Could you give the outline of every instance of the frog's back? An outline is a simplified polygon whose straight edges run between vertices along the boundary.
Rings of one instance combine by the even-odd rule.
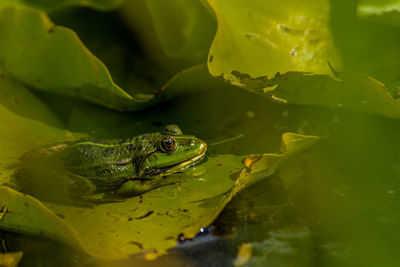
[[[147,134],[125,139],[116,139],[88,140],[82,139],[71,144],[61,151],[59,156],[65,169],[75,174],[94,179],[108,179],[111,183],[113,179],[118,179],[123,175],[127,175],[132,176],[127,178],[134,178],[137,172],[137,168],[142,162],[147,155],[155,150],[154,140],[157,134]]]

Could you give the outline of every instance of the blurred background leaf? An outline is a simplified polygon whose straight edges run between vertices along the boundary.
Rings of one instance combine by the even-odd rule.
[[[1,0],[0,5],[17,4],[30,6],[38,8],[48,12],[50,12],[54,10],[63,8],[67,7],[76,6],[90,7],[97,10],[101,11],[105,11],[116,8],[126,1],[124,0],[63,0],[59,1],[43,0]]]

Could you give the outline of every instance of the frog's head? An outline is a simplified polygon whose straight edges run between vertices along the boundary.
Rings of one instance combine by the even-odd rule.
[[[158,175],[165,176],[184,169],[193,165],[204,158],[207,148],[207,144],[203,141],[191,135],[183,135],[181,129],[176,125],[167,125],[159,136],[155,141],[156,151],[150,154],[146,159],[146,170],[144,170],[144,176],[151,176]]]

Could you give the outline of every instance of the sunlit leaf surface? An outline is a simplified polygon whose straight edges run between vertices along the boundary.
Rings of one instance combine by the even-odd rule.
[[[283,73],[290,71],[312,72],[319,73],[330,73],[327,63],[329,61],[339,64],[339,60],[337,54],[329,27],[329,19],[330,5],[329,1],[282,1],[278,3],[273,1],[253,1],[247,2],[210,0],[209,2],[216,14],[218,23],[218,30],[210,50],[208,64],[210,72],[213,76],[220,76],[237,85],[236,77],[230,73],[236,71],[250,75],[251,77],[264,76],[271,78],[278,72]]]

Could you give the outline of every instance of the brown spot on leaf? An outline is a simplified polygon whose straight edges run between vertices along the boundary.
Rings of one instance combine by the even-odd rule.
[[[143,249],[143,245],[140,243],[136,241],[130,241],[129,244],[131,244],[135,245],[140,249],[142,250]]]
[[[148,217],[154,213],[154,211],[148,211],[148,212],[141,216],[135,217],[136,220],[144,219],[144,218]]]
[[[261,159],[262,155],[258,154],[252,154],[250,155],[244,159],[243,158],[243,162],[242,162],[247,168],[251,168],[252,165],[256,162]]]

